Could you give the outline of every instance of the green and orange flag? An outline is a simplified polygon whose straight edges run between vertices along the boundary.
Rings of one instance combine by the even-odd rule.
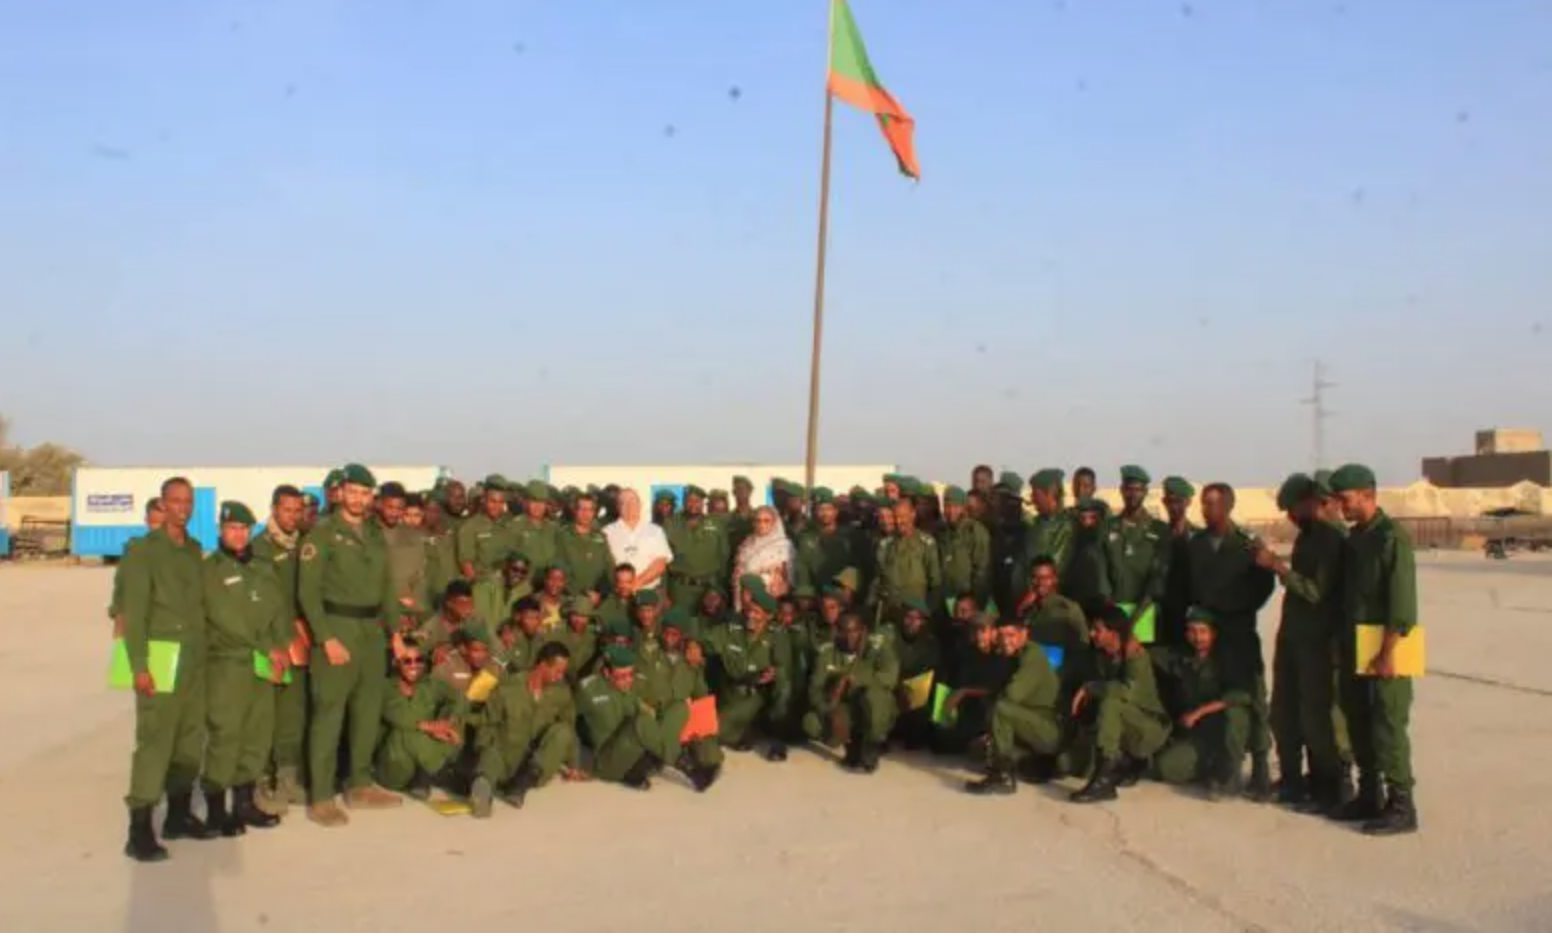
[[[876,116],[882,131],[898,162],[901,173],[918,180],[920,172],[914,148],[914,121],[894,97],[884,88],[873,68],[854,18],[846,0],[831,0],[831,48],[828,81],[828,92],[846,103]]]

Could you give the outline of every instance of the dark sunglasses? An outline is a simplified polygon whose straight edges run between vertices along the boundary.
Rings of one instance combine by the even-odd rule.
[[[423,666],[425,661],[423,657],[416,656],[414,657],[407,657],[401,658],[400,663],[401,666]]]

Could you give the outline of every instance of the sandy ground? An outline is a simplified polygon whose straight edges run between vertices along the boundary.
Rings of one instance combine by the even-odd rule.
[[[501,807],[490,822],[440,817],[419,806],[358,815],[346,830],[324,830],[299,820],[234,841],[173,844],[173,861],[146,868],[123,858],[123,804],[132,723],[130,699],[105,689],[107,569],[0,567],[0,877],[0,925],[13,930],[1112,930],[1545,930],[1552,926],[1552,818],[1544,805],[1552,716],[1552,563],[1529,558],[1499,563],[1457,555],[1426,557],[1421,590],[1434,672],[1420,685],[1413,729],[1423,833],[1373,841],[1335,824],[1249,803],[1211,805],[1183,792],[1146,783],[1107,807],[1070,806],[1060,788],[983,801],[958,793],[962,768],[925,759],[891,760],[871,779],[844,774],[818,753],[800,752],[785,766],[733,754],[722,784],[702,796],[667,780],[645,795],[603,785],[559,786],[535,793],[521,814]]]

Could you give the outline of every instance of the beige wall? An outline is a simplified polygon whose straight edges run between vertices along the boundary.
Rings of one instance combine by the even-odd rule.
[[[67,495],[57,497],[12,497],[5,502],[5,516],[0,518],[8,529],[14,531],[20,528],[24,518],[31,517],[45,520],[66,521],[70,520],[70,499]]]

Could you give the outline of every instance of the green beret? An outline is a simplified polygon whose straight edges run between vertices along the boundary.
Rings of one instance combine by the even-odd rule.
[[[336,468],[328,472],[323,483],[324,489],[334,488],[340,486],[343,482],[344,475],[341,469]]]
[[[1314,480],[1305,473],[1294,473],[1283,482],[1276,495],[1276,502],[1279,509],[1285,511],[1291,510],[1298,504],[1316,493],[1316,485]]]
[[[899,501],[884,494],[882,494],[876,498],[876,503],[880,508],[891,509],[896,506]]]
[[[892,483],[900,486],[903,482],[903,478],[900,474],[894,473],[887,473],[883,475],[882,480],[883,484],[887,485]]]
[[[1166,495],[1179,498],[1192,498],[1196,492],[1194,486],[1188,481],[1182,477],[1173,475],[1165,478],[1163,482],[1163,490]]]
[[[223,524],[230,523],[238,523],[252,527],[256,521],[253,513],[245,504],[235,501],[225,501],[220,504],[219,515],[219,522]]]
[[[1191,606],[1188,610],[1185,619],[1187,623],[1196,622],[1206,623],[1210,625],[1216,626],[1218,622],[1217,616],[1214,612],[1207,608],[1202,606]]]
[[[777,599],[762,588],[761,590],[753,593],[753,601],[759,607],[769,613],[774,613],[778,607]]]
[[[1000,476],[996,486],[1004,488],[1013,493],[1021,493],[1024,485],[1023,479],[1017,472],[1011,471],[1003,471]]]
[[[621,638],[628,641],[634,637],[634,625],[628,618],[617,617],[608,621],[604,627],[604,636],[610,639]]]
[[[346,464],[341,470],[341,483],[355,484],[371,488],[376,488],[377,484],[374,476],[370,470],[358,463]]]
[[[612,668],[617,669],[633,667],[636,661],[635,651],[627,645],[613,644],[604,649],[603,654],[606,665]]]
[[[511,483],[502,474],[490,474],[484,480],[482,485],[484,490],[496,490],[507,491],[512,487]]]
[[[728,500],[730,497],[729,492],[724,489],[718,488],[712,488],[709,493],[709,499],[717,499]]]
[[[860,504],[877,505],[877,500],[872,494],[864,490],[858,489],[854,489],[849,496],[852,503],[862,505]]]
[[[832,584],[825,587],[822,591],[822,597],[833,597],[844,601],[846,597],[846,591],[840,585]]]
[[[1063,485],[1065,478],[1065,472],[1059,468],[1046,468],[1036,472],[1030,479],[1030,486],[1032,490],[1043,490],[1060,489]]]
[[[795,598],[812,598],[816,597],[815,587],[807,582],[796,585],[792,593]]]
[[[738,583],[740,589],[745,592],[756,593],[765,593],[767,590],[764,580],[761,576],[754,574],[745,574],[739,578]]]
[[[596,609],[590,599],[584,596],[578,596],[568,603],[568,615],[592,618],[596,618],[597,614]]]
[[[531,564],[529,558],[522,552],[514,550],[508,553],[506,557],[506,563],[510,565],[520,563],[527,564]]]
[[[735,475],[732,480],[732,485],[735,489],[741,486],[751,488],[753,487],[752,483],[748,477],[741,475]]]
[[[707,497],[707,493],[704,489],[697,485],[690,485],[685,488],[684,495],[686,499],[692,496],[696,496],[704,499]]]
[[[659,503],[664,502],[673,503],[677,503],[677,495],[670,489],[661,489],[654,495],[653,499],[654,503]]]
[[[816,486],[812,491],[812,500],[817,504],[833,503],[835,499],[835,492],[829,487]]]
[[[788,493],[792,497],[801,499],[806,496],[806,490],[804,486],[797,482],[788,482],[787,489]]]
[[[320,502],[318,496],[311,492],[304,492],[303,496],[304,504],[314,507],[319,506]]]
[[[1322,496],[1329,496],[1334,493],[1331,485],[1332,471],[1328,469],[1320,469],[1315,472],[1313,478],[1317,493]]]
[[[1102,514],[1108,512],[1108,505],[1104,502],[1094,497],[1087,497],[1080,499],[1076,506],[1079,513],[1089,512],[1094,512]]]
[[[912,597],[902,600],[901,604],[908,610],[915,611],[925,615],[930,615],[930,608],[924,600]]]
[[[454,633],[454,642],[465,643],[479,642],[488,646],[492,644],[492,638],[486,625],[480,621],[469,621],[464,624]]]
[[[1378,485],[1376,477],[1372,469],[1364,465],[1355,463],[1349,463],[1338,468],[1331,474],[1330,485],[1333,492],[1338,493],[1345,491],[1368,490],[1377,489]]]
[[[968,497],[966,491],[962,488],[956,485],[950,485],[945,489],[944,496],[944,503],[950,505],[965,505],[968,501]]]
[[[1133,482],[1147,484],[1151,483],[1151,477],[1147,471],[1140,466],[1133,464],[1129,464],[1121,467],[1120,472],[1121,479],[1123,484]]]
[[[634,597],[635,604],[639,606],[655,606],[661,603],[661,599],[657,591],[650,589],[645,589],[637,592]]]
[[[529,500],[547,500],[551,497],[550,487],[547,483],[541,480],[533,480],[524,486],[524,493]]]
[[[676,606],[670,608],[662,617],[661,624],[662,628],[675,627],[681,629],[686,628],[691,619],[690,614],[684,608]]]

